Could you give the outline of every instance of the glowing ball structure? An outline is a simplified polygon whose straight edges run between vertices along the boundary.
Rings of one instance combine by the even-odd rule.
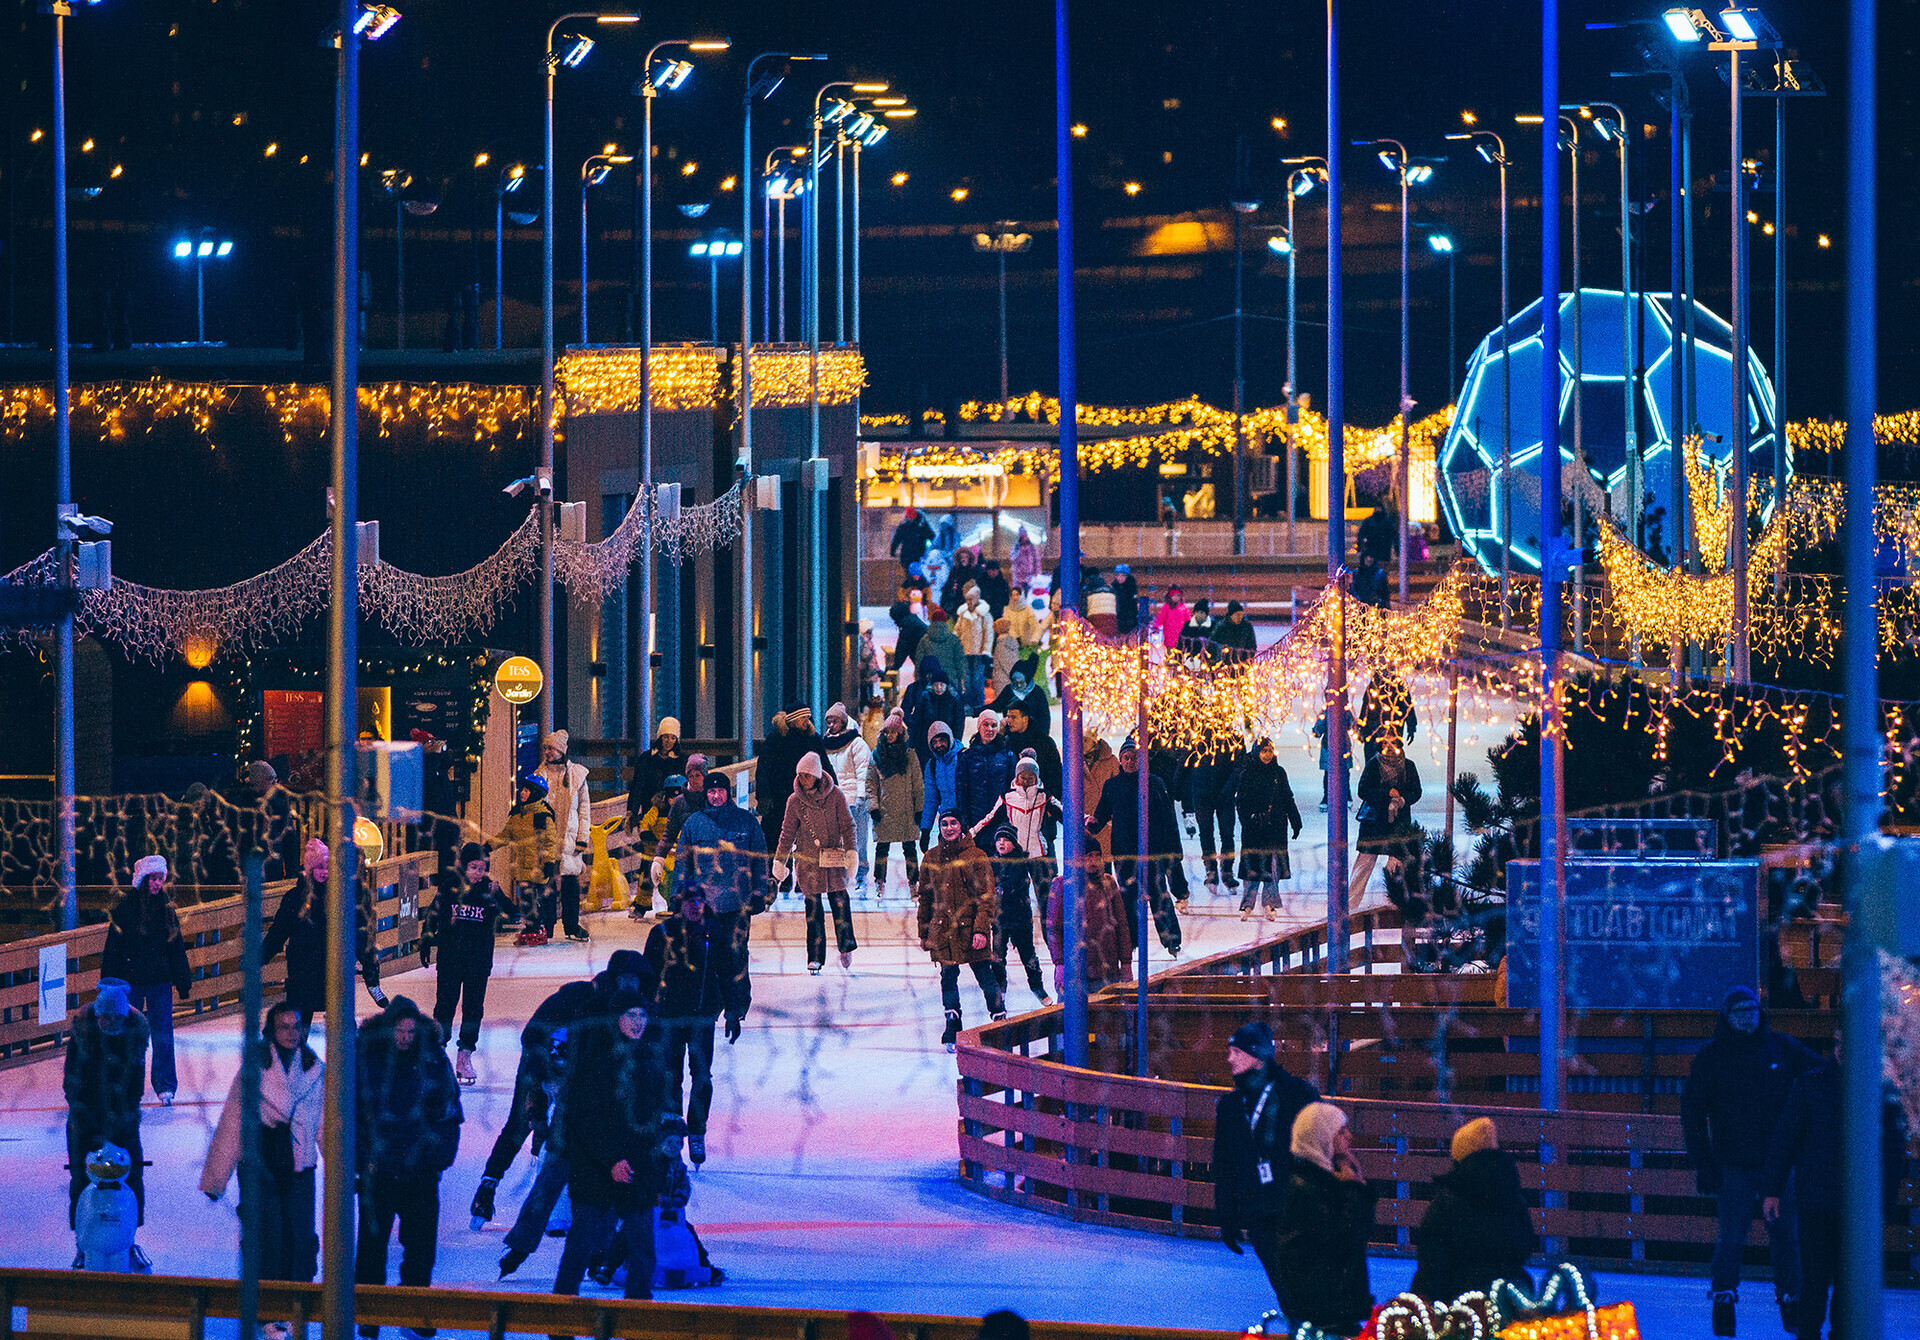
[[[1437,472],[1441,506],[1455,535],[1488,572],[1498,572],[1504,542],[1501,466],[1504,429],[1501,332],[1493,331],[1481,342],[1469,362],[1455,417],[1441,446]],[[1623,372],[1623,319],[1635,309],[1619,291],[1584,289],[1579,293],[1580,437],[1591,476],[1612,497],[1612,514],[1630,527],[1625,420],[1627,385]],[[1512,570],[1534,572],[1539,569],[1542,357],[1539,301],[1513,316],[1507,331],[1512,406],[1511,481]],[[1656,548],[1670,554],[1675,529],[1671,515],[1674,432],[1670,419],[1675,350],[1672,300],[1667,293],[1642,293],[1636,335],[1644,375],[1639,383],[1637,428],[1645,491],[1652,494],[1651,508],[1667,508]],[[1708,436],[1703,446],[1710,459],[1724,466],[1731,449],[1732,341],[1728,322],[1694,302],[1693,426]],[[1748,349],[1749,470],[1754,480],[1771,479],[1776,433],[1773,391],[1765,370]],[[1574,481],[1575,294],[1560,296],[1560,443],[1564,488],[1569,495]],[[1770,491],[1760,486],[1754,496],[1768,498]]]

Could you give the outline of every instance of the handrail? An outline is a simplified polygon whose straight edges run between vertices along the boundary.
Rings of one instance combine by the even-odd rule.
[[[354,1288],[356,1322],[371,1326],[439,1327],[494,1335],[577,1335],[682,1340],[847,1340],[849,1313],[844,1309],[768,1308],[705,1302],[650,1301],[361,1284]],[[240,1286],[236,1280],[0,1268],[0,1340],[13,1340],[12,1308],[24,1307],[35,1334],[46,1330],[34,1314],[48,1314],[51,1320],[116,1317],[185,1318],[196,1335],[208,1320],[238,1317]],[[1029,1324],[1034,1340],[1217,1340],[1230,1332],[1034,1321]],[[313,1322],[320,1316],[322,1290],[319,1284],[260,1280],[259,1316]],[[975,1340],[979,1318],[883,1313],[877,1315],[903,1340]]]

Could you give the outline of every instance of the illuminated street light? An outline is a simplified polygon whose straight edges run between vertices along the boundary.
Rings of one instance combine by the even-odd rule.
[[[1285,235],[1275,234],[1267,239],[1267,247],[1276,254],[1284,256],[1292,255],[1293,247],[1291,239]]]
[[[1511,510],[1512,442],[1510,331],[1508,219],[1507,160],[1503,138],[1493,131],[1479,130],[1447,135],[1449,141],[1470,141],[1482,161],[1497,167],[1500,216],[1500,328],[1502,436],[1499,481],[1500,534],[1502,538],[1500,575],[1501,627],[1507,628],[1511,574]]]
[[[634,161],[634,155],[623,155],[612,152],[614,146],[609,145],[607,152],[590,156],[582,163],[580,178],[580,344],[589,344],[588,315],[588,193],[591,187],[601,184],[611,173],[615,166],[629,164]]]
[[[175,259],[182,261],[192,260],[195,268],[196,296],[196,343],[206,345],[204,317],[204,270],[207,259],[230,259],[234,245],[231,240],[216,239],[210,230],[202,230],[197,239],[179,239],[173,244],[172,253]]]
[[[1702,37],[1702,33],[1693,16],[1699,12],[1682,6],[1664,11],[1662,18],[1674,40],[1684,43],[1698,43]]]

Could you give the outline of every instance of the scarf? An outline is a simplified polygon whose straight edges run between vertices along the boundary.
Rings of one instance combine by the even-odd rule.
[[[850,726],[847,730],[827,735],[823,739],[827,750],[831,752],[838,752],[846,747],[854,740],[859,737],[859,732]]]

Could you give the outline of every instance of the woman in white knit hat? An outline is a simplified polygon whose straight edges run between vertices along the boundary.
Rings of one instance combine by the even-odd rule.
[[[173,1035],[173,997],[186,1001],[191,991],[191,972],[178,914],[168,888],[169,868],[165,856],[151,855],[141,858],[133,869],[133,886],[111,913],[100,969],[102,976],[127,981],[132,1005],[146,1015],[151,1031],[151,1082],[161,1104],[171,1106],[178,1086]]]

